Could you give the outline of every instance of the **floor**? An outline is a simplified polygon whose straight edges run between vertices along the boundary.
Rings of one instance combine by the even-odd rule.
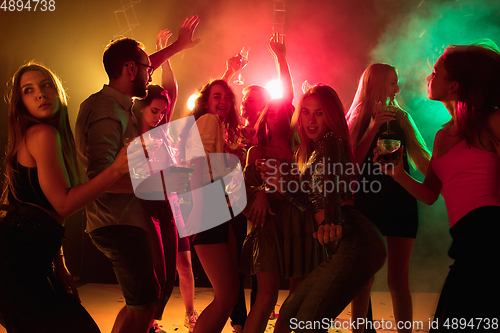
[[[123,306],[124,302],[118,285],[112,284],[85,284],[78,289],[83,304],[93,317],[103,333],[110,333],[117,312]],[[413,293],[414,319],[414,332],[428,332],[439,294],[429,293]],[[396,327],[392,313],[392,305],[389,293],[385,292],[372,292],[372,301],[375,322],[374,327],[379,332],[396,332]],[[166,333],[187,333],[188,331],[183,325],[185,311],[179,289],[175,287],[172,297],[165,310],[164,319],[159,324]],[[213,291],[209,288],[196,288],[195,299],[195,306],[199,313],[213,299]],[[350,309],[349,305],[339,317],[333,328],[328,332],[349,332]],[[279,312],[279,307],[287,295],[287,290],[281,290],[275,312]],[[269,320],[266,332],[273,332],[275,320]],[[232,333],[229,320],[222,333]],[[0,326],[0,333],[6,332],[4,328]],[[248,303],[250,290],[246,290]]]

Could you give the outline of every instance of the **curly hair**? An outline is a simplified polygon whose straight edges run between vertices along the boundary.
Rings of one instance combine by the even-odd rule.
[[[190,114],[194,116],[196,120],[203,115],[209,112],[207,105],[210,96],[211,88],[216,85],[222,86],[229,94],[232,102],[229,111],[228,116],[224,119],[224,123],[226,132],[226,140],[231,143],[236,142],[239,136],[241,123],[242,123],[241,119],[236,110],[236,100],[235,95],[232,90],[229,86],[226,81],[218,79],[219,80],[212,80],[200,89],[198,97],[195,102],[195,106]]]

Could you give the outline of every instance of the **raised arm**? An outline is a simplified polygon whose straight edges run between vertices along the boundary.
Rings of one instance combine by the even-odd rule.
[[[162,75],[161,82],[161,86],[167,90],[169,97],[171,101],[171,105],[169,115],[167,122],[170,121],[176,102],[178,94],[178,85],[174,74],[171,66],[170,59],[167,59],[161,66]],[[157,51],[167,48],[168,39],[172,34],[168,29],[164,29],[157,32],[156,47]]]
[[[274,33],[269,43],[269,49],[274,57],[280,78],[283,88],[283,98],[293,104],[294,93],[293,88],[292,78],[288,63],[286,57],[285,37],[282,34],[280,37],[279,33]]]
[[[179,31],[178,36],[176,41],[167,47],[150,55],[150,60],[152,65],[155,69],[161,66],[163,63],[176,54],[186,49],[192,48],[202,40],[198,39],[193,40],[193,36],[196,28],[199,23],[198,16],[194,16],[185,19]]]
[[[221,78],[221,79],[229,84],[232,78],[237,71],[240,70],[245,67],[248,63],[248,59],[245,60],[240,54],[236,54],[238,55],[233,56],[226,61],[226,70]]]

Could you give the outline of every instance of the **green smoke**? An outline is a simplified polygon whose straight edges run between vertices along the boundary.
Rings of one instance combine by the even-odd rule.
[[[499,45],[500,39],[500,0],[461,0],[445,1],[439,0],[435,1],[423,1],[417,5],[413,4],[407,11],[400,11],[398,17],[393,17],[381,39],[378,45],[372,52],[373,62],[385,62],[394,65],[398,68],[400,79],[400,102],[412,115],[428,145],[432,146],[436,131],[451,118],[441,102],[427,100],[425,77],[431,73],[431,68],[447,46],[451,44],[471,44],[481,39],[488,38]]]

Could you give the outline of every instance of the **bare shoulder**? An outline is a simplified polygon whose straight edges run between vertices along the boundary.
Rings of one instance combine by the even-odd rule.
[[[55,127],[45,124],[37,124],[30,127],[26,132],[25,138],[26,140],[26,145],[30,153],[34,155],[38,152],[45,147],[58,146],[60,143],[60,137],[59,133]]]
[[[441,144],[441,139],[445,130],[445,128],[440,128],[442,129],[438,130],[436,134],[434,139],[433,148],[432,157],[436,158],[440,156],[441,156],[442,153],[440,152]]]
[[[44,124],[38,124],[30,126],[27,130],[26,133],[27,138],[29,136],[33,138],[41,136],[40,137],[57,135],[59,134],[57,130],[57,129],[50,125]]]

